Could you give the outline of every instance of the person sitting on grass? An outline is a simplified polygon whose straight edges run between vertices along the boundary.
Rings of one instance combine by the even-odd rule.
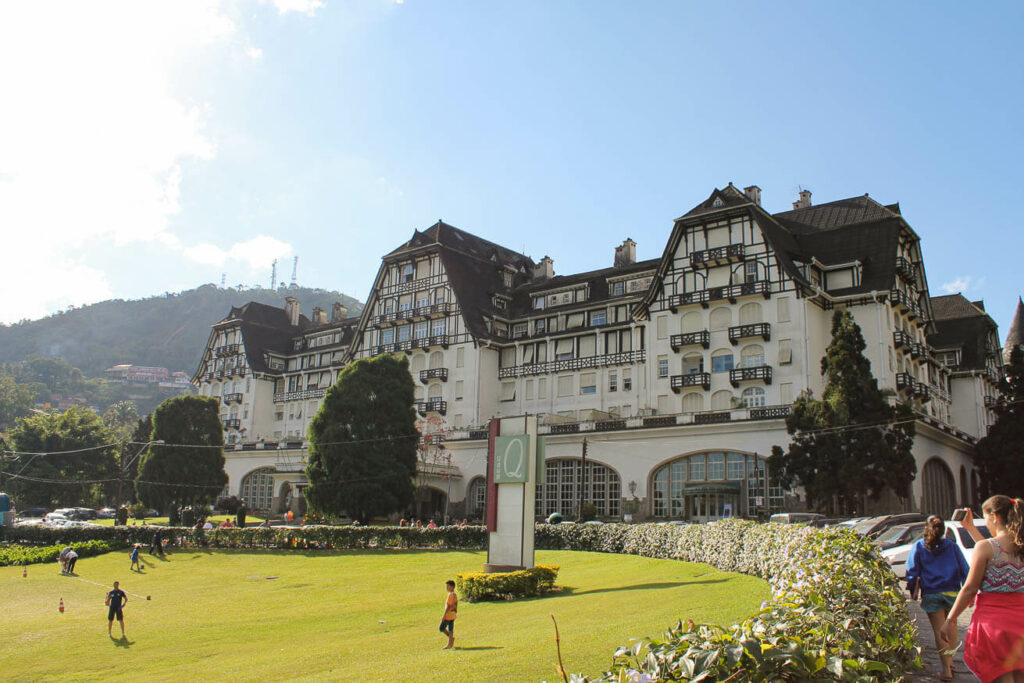
[[[454,644],[454,621],[457,616],[458,600],[455,590],[455,582],[449,579],[446,583],[447,593],[445,599],[445,607],[442,619],[439,628],[440,632],[448,637],[448,644],[441,649],[451,649]]]

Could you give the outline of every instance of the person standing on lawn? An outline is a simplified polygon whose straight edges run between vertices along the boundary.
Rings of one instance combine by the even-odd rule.
[[[112,638],[112,625],[115,618],[120,622],[122,633],[122,638],[126,638],[123,613],[123,608],[127,601],[127,594],[119,589],[119,581],[113,581],[113,590],[107,593],[105,603],[108,607],[108,635]]]
[[[139,556],[140,552],[140,544],[135,543],[131,552],[131,563],[130,570],[136,570],[141,571],[141,564]]]
[[[439,628],[440,632],[448,636],[448,643],[442,649],[451,649],[454,644],[454,621],[457,615],[458,599],[455,590],[455,582],[449,579],[446,583],[447,593],[445,599],[445,608]]]

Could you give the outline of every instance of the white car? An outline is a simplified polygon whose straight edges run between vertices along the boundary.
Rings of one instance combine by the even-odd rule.
[[[47,513],[43,519],[43,524],[54,525],[62,525],[69,521],[67,517],[63,514],[58,512],[50,512],[52,513]]]
[[[960,549],[969,565],[973,556],[974,541],[960,522],[945,521],[946,530],[945,536],[955,542]],[[881,553],[883,558],[888,563],[899,578],[906,578],[906,565],[911,547],[915,541],[887,549]],[[991,536],[982,518],[974,521],[976,527],[986,539]]]

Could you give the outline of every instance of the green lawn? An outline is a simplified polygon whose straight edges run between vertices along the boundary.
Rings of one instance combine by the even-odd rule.
[[[568,588],[563,594],[523,601],[460,604],[455,650],[441,651],[445,639],[437,630],[444,598],[444,581],[458,572],[480,569],[486,553],[474,551],[381,551],[321,553],[229,551],[179,551],[163,561],[144,554],[144,573],[129,572],[127,551],[79,560],[77,571],[82,580],[59,575],[56,564],[30,566],[24,579],[21,567],[0,567],[0,668],[4,680],[275,680],[554,681],[556,660],[551,613],[558,619],[566,669],[597,673],[608,666],[615,647],[643,635],[658,636],[679,617],[727,624],[754,612],[768,595],[768,584],[751,577],[721,572],[708,566],[628,556],[562,551],[538,551],[537,563],[561,565],[558,584]],[[130,597],[125,612],[128,641],[109,640],[103,596],[115,578],[124,590],[151,598]],[[62,616],[57,609],[62,596],[67,610]]]

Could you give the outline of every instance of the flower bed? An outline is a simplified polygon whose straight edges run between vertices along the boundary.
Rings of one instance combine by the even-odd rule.
[[[455,580],[458,594],[468,602],[496,599],[512,599],[524,597],[538,597],[552,590],[556,579],[559,567],[550,565],[538,565],[531,568],[509,572],[500,572],[486,573],[481,571],[457,574]]]
[[[51,562],[56,561],[64,545],[38,546],[12,545],[0,545],[0,566],[23,565]],[[113,549],[110,544],[102,541],[93,540],[84,542],[74,542],[69,545],[80,557],[92,556],[108,552]]]
[[[731,520],[705,525],[538,525],[536,547],[622,553],[706,563],[724,571],[739,572],[759,577],[771,584],[772,595],[757,614],[729,627],[680,623],[670,629],[662,639],[643,640],[616,652],[612,669],[597,679],[574,675],[573,681],[644,679],[654,681],[699,680],[761,681],[802,680],[870,681],[899,679],[906,672],[921,667],[913,627],[897,578],[869,543],[851,531]]]

